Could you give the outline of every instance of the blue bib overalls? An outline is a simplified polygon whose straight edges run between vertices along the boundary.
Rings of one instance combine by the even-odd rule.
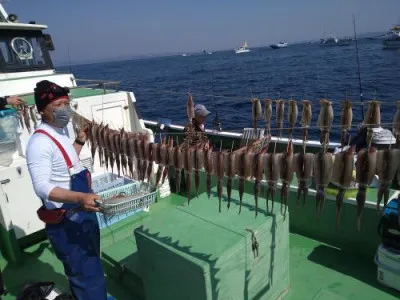
[[[81,300],[107,300],[106,283],[100,259],[100,233],[97,218],[95,213],[82,210],[78,210],[71,213],[67,213],[65,218],[59,224],[46,224],[45,229],[51,244],[55,251],[57,258],[63,262],[65,273],[68,277],[72,293],[75,298]],[[86,168],[77,174],[71,174],[70,189],[72,191],[86,193],[92,193],[90,173]],[[61,208],[70,211],[79,207],[79,205],[74,203],[64,203]],[[48,135],[56,144],[59,148],[62,147],[56,140],[41,129],[39,132]],[[60,149],[64,156],[68,165],[69,159],[64,149]]]

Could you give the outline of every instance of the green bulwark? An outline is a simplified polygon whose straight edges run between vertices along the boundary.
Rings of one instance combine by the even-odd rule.
[[[70,92],[73,100],[74,99],[84,97],[96,96],[99,95],[111,93],[115,92],[115,90],[108,90],[89,88],[74,88],[70,90]],[[29,105],[34,105],[35,103],[34,94],[30,94],[32,95],[27,95],[22,97],[26,102]]]
[[[279,213],[280,206],[276,204],[274,214],[268,214],[262,208],[255,219],[254,197],[248,194],[244,194],[241,214],[239,216],[239,201],[234,194],[230,210],[226,208],[226,198],[223,199],[222,213],[218,213],[218,199],[214,189],[210,200],[205,193],[192,199],[189,206],[185,204],[145,219],[142,226],[134,231],[138,249],[142,279],[147,300],[157,299],[200,299],[277,299],[287,293],[289,286],[289,214],[285,218]],[[251,233],[247,229],[253,230],[259,244],[258,257],[253,257]]]

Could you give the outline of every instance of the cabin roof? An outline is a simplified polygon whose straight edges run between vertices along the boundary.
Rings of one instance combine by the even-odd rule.
[[[18,23],[4,22],[0,22],[0,30],[33,30],[38,31],[49,28],[47,26],[47,25],[38,24]]]

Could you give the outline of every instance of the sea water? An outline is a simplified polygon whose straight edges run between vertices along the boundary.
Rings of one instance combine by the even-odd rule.
[[[316,126],[319,110],[319,100],[324,97],[333,102],[335,125],[340,125],[340,102],[346,98],[360,103],[360,94],[357,63],[357,55],[354,40],[347,47],[321,47],[318,43],[312,44],[307,43],[291,44],[287,48],[274,50],[269,47],[253,48],[250,43],[251,53],[234,54],[233,49],[224,51],[212,51],[212,55],[202,54],[202,49],[185,57],[179,55],[80,65],[70,67],[77,78],[85,78],[121,81],[120,89],[134,93],[141,118],[156,121],[160,118],[170,118],[173,124],[185,125],[187,121],[186,110],[187,93],[192,92],[194,104],[203,103],[212,113],[207,119],[205,127],[212,130],[214,115],[217,111],[223,130],[232,130],[242,133],[244,127],[252,127],[251,96],[263,99],[267,97],[300,100],[306,99],[312,101],[312,126]],[[382,122],[392,122],[395,112],[395,105],[390,106],[386,104],[400,100],[400,83],[399,79],[400,61],[400,50],[383,50],[382,40],[371,40],[359,38],[358,43],[362,94],[365,102],[375,98],[381,101]],[[353,104],[353,126],[350,132],[354,138],[362,118],[360,105]],[[340,141],[340,128],[333,127],[330,136],[331,142]],[[319,139],[319,128],[309,130],[310,139]],[[275,107],[273,107],[272,128],[276,126]],[[299,103],[298,127],[300,122],[302,105]],[[301,137],[301,130],[294,130],[294,137]],[[257,125],[264,128],[265,124],[261,119]],[[58,69],[64,72],[69,71],[69,67]],[[285,124],[287,121],[287,106],[285,112]],[[391,130],[391,126],[382,126]],[[367,110],[367,102],[363,110]]]

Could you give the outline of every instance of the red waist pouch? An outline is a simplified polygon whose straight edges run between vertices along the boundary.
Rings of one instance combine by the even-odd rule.
[[[64,219],[67,212],[67,210],[65,209],[59,209],[49,210],[42,206],[37,210],[37,214],[40,220],[47,224],[57,224],[61,223]]]

